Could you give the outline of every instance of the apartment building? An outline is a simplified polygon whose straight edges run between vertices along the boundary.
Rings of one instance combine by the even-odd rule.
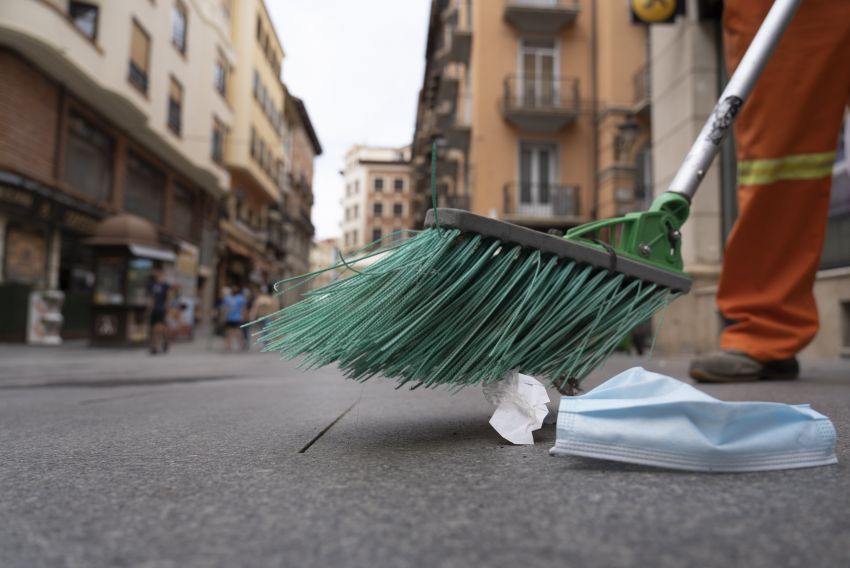
[[[387,242],[400,238],[399,230],[413,228],[416,222],[412,205],[413,193],[409,146],[398,148],[356,145],[348,151],[343,172],[344,192],[341,202],[343,209],[343,219],[340,225],[342,234],[341,249],[347,254],[362,248],[374,241],[383,239]]]
[[[326,238],[314,242],[311,246],[309,271],[318,271],[334,265],[338,263],[339,241],[337,238]],[[317,289],[333,281],[340,276],[334,271],[329,271],[320,275],[310,282],[311,289]]]
[[[144,334],[143,307],[147,282],[153,263],[164,262],[184,294],[205,296],[209,305],[215,258],[215,230],[219,201],[230,185],[230,174],[223,164],[224,137],[234,120],[226,89],[236,59],[231,40],[232,3],[228,0],[171,0],[124,2],[97,0],[24,0],[0,3],[0,175],[0,299],[4,312],[0,339],[20,339],[19,290],[32,288],[64,291],[64,335],[85,337],[93,327],[91,312],[96,304],[127,306],[130,315],[125,323]],[[104,219],[128,213],[144,219],[156,247],[135,248],[130,256],[96,262],[90,240]],[[112,225],[129,233],[112,236],[132,240],[131,227],[141,226],[134,221]]]
[[[630,24],[628,7],[624,3],[587,0],[432,0],[426,52],[426,68],[418,103],[412,158],[416,184],[415,216],[420,222],[430,203],[429,184],[432,144],[437,141],[437,179],[441,205],[462,208],[540,230],[565,229],[599,217],[629,212],[644,205],[649,170],[641,166],[649,161],[649,99],[646,89],[646,27]]]
[[[224,158],[231,179],[230,194],[226,206],[226,213],[220,224],[222,258],[218,278],[219,284],[241,287],[264,284],[282,276],[285,253],[282,221],[269,211],[281,209],[285,186],[284,140],[286,129],[284,114],[285,90],[280,78],[284,52],[263,0],[242,0],[232,3],[233,50],[239,64],[233,71],[228,96],[233,112],[233,121],[229,131]]]
[[[285,225],[284,243],[285,253],[282,277],[287,278],[308,272],[310,268],[311,247],[315,229],[311,220],[313,201],[313,177],[315,157],[322,153],[322,147],[311,121],[303,100],[287,92],[285,107],[285,114],[287,127],[284,142],[284,152],[286,167],[286,183],[287,191],[284,197],[282,208],[282,214]],[[283,305],[289,305],[296,302],[300,299],[301,290],[289,290],[282,298]]]

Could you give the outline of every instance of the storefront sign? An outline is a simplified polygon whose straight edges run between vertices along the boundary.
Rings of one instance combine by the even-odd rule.
[[[0,202],[8,203],[14,205],[26,208],[32,208],[34,201],[34,197],[33,195],[22,190],[6,186],[0,186]]]
[[[96,228],[99,222],[99,220],[91,216],[80,213],[70,210],[65,210],[62,216],[61,223],[66,228],[81,233],[90,234],[94,234]]]

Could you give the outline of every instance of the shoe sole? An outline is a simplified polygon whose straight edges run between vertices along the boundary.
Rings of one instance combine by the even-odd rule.
[[[795,380],[799,377],[798,373],[769,373],[771,372],[743,375],[719,375],[710,373],[700,369],[692,369],[688,372],[691,377],[699,382],[714,383],[753,382],[762,380],[767,381],[786,381]]]

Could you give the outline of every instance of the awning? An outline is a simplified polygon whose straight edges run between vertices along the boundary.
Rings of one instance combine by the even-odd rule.
[[[176,255],[172,251],[165,249],[157,248],[149,246],[133,244],[129,244],[128,247],[135,256],[169,262],[174,262],[176,259]]]
[[[252,255],[248,247],[232,239],[226,238],[226,244],[227,248],[232,252],[238,255],[250,258]]]

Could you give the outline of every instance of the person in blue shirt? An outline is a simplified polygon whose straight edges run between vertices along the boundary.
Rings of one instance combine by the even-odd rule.
[[[225,336],[225,347],[226,351],[231,351],[235,348],[244,349],[244,337],[240,328],[245,321],[247,306],[247,301],[243,294],[237,290],[236,292],[232,291],[229,287],[225,287],[222,292],[222,301],[221,308],[224,314]]]

